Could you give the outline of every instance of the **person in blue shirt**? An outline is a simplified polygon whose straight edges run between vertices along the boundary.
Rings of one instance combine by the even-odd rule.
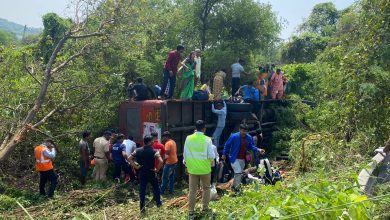
[[[252,114],[255,119],[257,119],[256,113],[257,114],[259,110],[259,92],[253,85],[253,81],[249,81],[247,84],[239,88],[239,89],[236,94],[237,95],[241,92],[244,100],[244,102],[252,104],[253,108],[252,109]]]
[[[226,117],[227,113],[227,107],[225,102],[224,101],[220,102],[217,102],[215,107],[213,102],[212,107],[212,112],[218,115],[218,120],[217,125],[212,137],[213,137],[213,143],[217,148],[219,147],[219,143],[220,137],[225,126]]]
[[[127,145],[123,144],[124,138],[125,136],[122,134],[118,134],[113,145],[111,153],[111,157],[113,161],[114,165],[113,179],[117,181],[120,179],[122,170],[126,173],[128,173],[127,170],[129,167],[127,164],[126,157],[127,159],[126,150],[126,146]]]
[[[260,163],[257,158],[257,152],[264,153],[264,150],[256,147],[254,143],[253,138],[248,133],[248,126],[245,124],[241,124],[238,132],[231,135],[225,144],[222,155],[222,159],[224,160],[228,157],[232,168],[234,172],[234,179],[232,189],[238,192],[245,166],[245,160],[247,152],[251,150],[253,153],[256,164]]]
[[[245,102],[252,102],[254,100],[255,92],[255,88],[252,81],[249,81],[247,84],[239,88],[235,95],[240,95],[238,94],[242,93],[243,98]]]

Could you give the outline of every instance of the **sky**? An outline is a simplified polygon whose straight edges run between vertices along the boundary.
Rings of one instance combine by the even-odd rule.
[[[68,7],[71,0],[0,0],[0,17],[17,23],[31,27],[43,27],[41,18],[45,13],[54,12],[62,16],[70,15],[70,10]],[[283,40],[289,38],[297,28],[297,26],[303,22],[303,19],[308,17],[315,4],[332,1],[339,10],[346,8],[355,2],[355,0],[280,0],[257,0],[262,3],[270,3],[273,9],[285,23],[280,36]]]

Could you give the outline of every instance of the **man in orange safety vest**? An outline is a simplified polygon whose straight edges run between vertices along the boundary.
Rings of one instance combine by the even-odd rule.
[[[40,173],[40,179],[39,186],[40,194],[45,196],[46,195],[45,190],[45,186],[48,180],[51,183],[48,194],[48,198],[52,198],[57,184],[57,177],[53,170],[53,167],[52,160],[56,155],[55,146],[53,140],[48,139],[42,144],[36,147],[34,151],[35,153],[35,160],[36,158],[35,166],[36,170]]]

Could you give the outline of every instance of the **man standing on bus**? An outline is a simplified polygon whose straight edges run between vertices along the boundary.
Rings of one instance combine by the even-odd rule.
[[[163,87],[162,85],[160,96],[161,94],[161,98],[164,98],[171,99],[173,95],[176,82],[176,76],[178,68],[177,68],[179,63],[182,59],[181,55],[184,51],[184,46],[180,45],[178,45],[175,50],[169,52],[168,57],[165,63],[163,71]]]

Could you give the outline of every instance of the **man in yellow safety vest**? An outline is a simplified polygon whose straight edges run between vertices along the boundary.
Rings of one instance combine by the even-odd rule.
[[[210,182],[211,164],[215,157],[214,152],[212,147],[212,143],[211,138],[206,136],[204,133],[206,129],[204,121],[198,120],[195,125],[196,126],[196,130],[194,134],[187,136],[184,147],[184,151],[183,158],[189,174],[189,219],[193,219],[196,200],[196,193],[200,180],[203,192],[202,193],[203,212],[205,212],[208,214],[212,214],[212,213],[208,206],[210,199]]]
[[[34,151],[35,153],[35,157],[36,161],[35,164],[36,172],[37,170],[40,174],[40,179],[39,186],[40,194],[45,196],[46,195],[45,190],[45,186],[47,181],[50,181],[51,184],[49,190],[48,194],[48,198],[52,198],[57,184],[57,177],[53,170],[53,165],[52,160],[56,155],[55,146],[53,140],[48,139],[42,144],[36,147]]]

